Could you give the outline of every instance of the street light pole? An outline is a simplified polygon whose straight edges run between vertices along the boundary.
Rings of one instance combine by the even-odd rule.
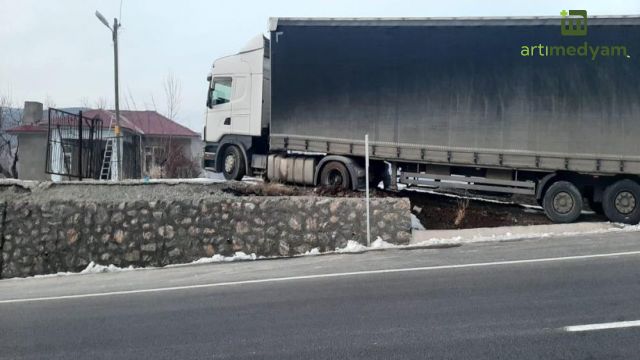
[[[117,159],[118,161],[116,165],[118,170],[117,169],[117,173],[116,180],[120,180],[123,178],[122,169],[123,156],[122,151],[122,144],[120,122],[119,95],[119,76],[118,67],[119,63],[118,52],[118,29],[120,25],[117,18],[114,18],[113,32],[114,54],[114,72],[115,94],[115,101],[116,123],[115,133],[116,137]]]
[[[114,132],[116,137],[114,153],[117,162],[116,165],[116,173],[115,180],[120,180],[122,177],[122,146],[120,120],[119,97],[119,84],[118,61],[118,29],[120,25],[117,18],[114,18],[113,27],[110,26],[106,19],[100,12],[96,11],[95,15],[105,26],[111,30],[114,47],[114,72],[115,96],[116,128],[115,126]]]

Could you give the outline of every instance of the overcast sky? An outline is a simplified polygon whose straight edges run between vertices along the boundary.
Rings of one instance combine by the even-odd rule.
[[[441,0],[254,0],[193,0],[171,1],[147,0],[123,0],[120,14],[121,0],[0,0],[0,94],[9,94],[17,106],[26,100],[47,102],[58,107],[74,107],[88,103],[91,107],[101,98],[106,100],[109,108],[113,108],[113,54],[110,33],[93,15],[97,9],[112,23],[114,17],[121,17],[120,54],[121,106],[139,110],[150,109],[165,113],[166,103],[162,86],[164,78],[171,72],[181,82],[182,100],[177,120],[200,133],[205,105],[206,79],[212,60],[236,52],[253,36],[267,31],[267,21],[270,16],[340,17],[527,16],[558,15],[561,9],[587,9],[590,15],[623,15],[640,14],[640,0],[588,0],[570,1],[544,0],[519,1]]]

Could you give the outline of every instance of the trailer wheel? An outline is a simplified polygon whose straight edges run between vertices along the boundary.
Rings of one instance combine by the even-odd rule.
[[[578,219],[581,213],[583,206],[583,200],[582,195],[577,187],[569,181],[558,181],[549,186],[544,195],[543,200],[543,208],[547,217],[555,223],[571,223]]]
[[[636,224],[640,222],[640,185],[636,182],[628,179],[624,179],[616,182],[606,188],[603,195],[603,205],[604,213],[610,221],[629,224]]]
[[[232,145],[225,148],[224,154],[222,159],[223,161],[223,174],[226,180],[241,180],[246,172],[246,168],[242,154],[239,148],[234,145]]]
[[[348,171],[345,165],[340,162],[336,161],[329,161],[322,169],[320,175],[320,185],[335,188],[343,189],[345,190],[350,188],[350,176]]]

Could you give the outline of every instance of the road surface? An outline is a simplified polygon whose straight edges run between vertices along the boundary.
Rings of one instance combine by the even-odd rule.
[[[472,244],[446,249],[376,251],[357,255],[333,255],[236,263],[199,265],[92,275],[77,275],[0,281],[0,359],[246,359],[625,359],[638,358],[640,335],[640,232],[567,238],[539,239],[499,243]]]

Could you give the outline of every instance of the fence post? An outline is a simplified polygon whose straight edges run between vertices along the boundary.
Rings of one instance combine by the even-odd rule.
[[[83,148],[82,137],[82,123],[83,118],[82,111],[79,111],[78,126],[78,177],[79,181],[82,181],[83,177],[82,168],[82,152]]]

